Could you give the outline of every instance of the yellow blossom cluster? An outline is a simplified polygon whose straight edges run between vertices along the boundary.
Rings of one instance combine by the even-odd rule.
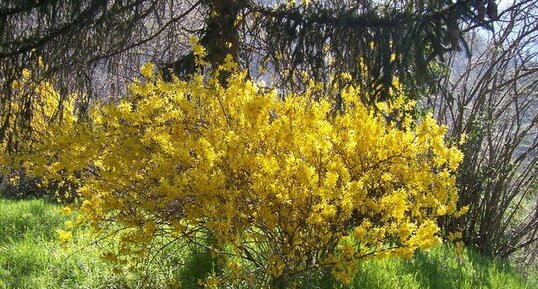
[[[346,108],[336,113],[330,101],[308,99],[308,89],[300,95],[284,95],[262,89],[232,64],[228,63],[229,77],[223,86],[217,74],[211,77],[195,74],[188,80],[173,79],[170,83],[153,74],[151,66],[145,66],[142,72],[146,79],[131,84],[129,96],[117,102],[93,106],[88,122],[65,122],[50,129],[33,155],[27,155],[27,169],[33,174],[56,180],[68,177],[79,180],[82,208],[87,220],[97,231],[117,230],[118,255],[144,256],[154,240],[164,235],[186,242],[196,242],[202,233],[209,233],[216,241],[215,251],[227,249],[227,255],[234,255],[233,271],[256,270],[266,273],[269,279],[288,283],[300,272],[329,268],[340,281],[349,282],[356,259],[369,256],[411,256],[416,248],[427,248],[439,242],[436,219],[441,216],[458,214],[454,172],[462,158],[462,153],[444,142],[445,129],[428,116],[419,121],[393,122],[389,114],[397,110],[401,117],[411,119],[408,102],[402,100],[380,105],[382,110],[364,106],[359,99],[360,89],[351,85],[340,91]],[[68,235],[59,232],[61,239],[68,239]]]
[[[2,137],[0,143],[0,174],[11,177],[13,185],[17,185],[20,176],[13,172],[21,168],[21,160],[26,159],[27,156],[17,157],[12,152],[25,152],[33,150],[33,145],[37,142],[41,141],[42,134],[49,134],[49,126],[53,123],[64,122],[68,122],[72,123],[76,121],[74,106],[75,95],[63,96],[58,93],[54,88],[51,82],[46,80],[36,81],[39,76],[34,76],[31,71],[23,68],[20,79],[12,81],[8,83],[10,92],[9,95],[0,95],[5,98],[0,107],[0,120],[2,123]],[[39,57],[37,66],[42,67],[42,61]]]

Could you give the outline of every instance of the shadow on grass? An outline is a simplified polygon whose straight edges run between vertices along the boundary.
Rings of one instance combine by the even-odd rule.
[[[446,247],[438,247],[428,252],[418,250],[413,259],[402,262],[403,271],[409,274],[415,274],[415,278],[422,288],[441,288],[454,289],[467,288],[471,289],[480,288],[526,288],[527,286],[521,276],[504,261],[491,258],[480,254],[472,250],[467,250],[466,253],[459,255],[452,250]]]
[[[491,286],[486,278],[483,278],[482,274],[476,271],[474,266],[468,267],[468,264],[460,256],[440,256],[437,252],[430,254],[423,251],[418,251],[413,259],[403,263],[404,271],[411,273],[416,273],[416,279],[422,288],[441,288],[452,289],[469,288],[469,286],[481,284],[487,287]],[[469,270],[475,271],[478,276],[474,275],[472,280],[468,280]],[[477,279],[477,284],[471,284]],[[481,286],[473,286],[473,288],[477,288]]]

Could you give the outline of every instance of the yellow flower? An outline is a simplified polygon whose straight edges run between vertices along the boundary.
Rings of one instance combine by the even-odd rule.
[[[151,78],[153,75],[153,71],[155,67],[155,66],[153,63],[149,62],[141,66],[140,70],[141,74],[147,78]]]
[[[51,85],[43,85],[40,90],[48,111],[34,123],[40,136],[25,153],[25,170],[31,176],[37,176],[56,183],[76,181],[81,201],[81,216],[74,223],[88,222],[97,233],[105,234],[114,229],[122,229],[117,235],[118,255],[139,258],[146,256],[161,237],[171,237],[187,243],[196,238],[190,232],[208,231],[218,244],[242,254],[247,250],[266,271],[268,278],[303,270],[306,263],[331,270],[338,279],[348,283],[352,275],[350,255],[409,256],[418,248],[427,248],[439,242],[437,220],[438,215],[458,215],[455,171],[463,156],[461,152],[444,141],[446,130],[430,115],[419,121],[412,114],[413,103],[394,90],[394,101],[379,102],[370,107],[361,102],[362,96],[369,93],[346,74],[338,75],[352,83],[347,87],[324,95],[323,84],[309,79],[304,91],[286,94],[262,89],[230,60],[217,71],[229,70],[227,85],[222,86],[217,72],[210,75],[195,73],[189,80],[174,79],[167,83],[153,74],[153,64],[146,64],[140,70],[148,79],[133,83],[126,97],[114,103],[94,104],[88,122],[65,121],[48,127],[49,113],[57,107],[59,96]],[[342,94],[347,109],[335,114],[331,100]],[[72,238],[72,233],[59,229],[57,233],[63,244]],[[375,252],[388,243],[398,243],[401,249]],[[200,58],[204,51],[193,36],[193,52]],[[331,245],[350,243],[339,252],[330,252]],[[388,120],[401,117],[406,124],[404,129]],[[253,242],[268,246],[263,253]],[[235,274],[242,269],[229,267]]]
[[[62,212],[64,215],[68,215],[72,212],[72,208],[68,206],[66,206],[62,208]]]
[[[57,229],[56,232],[61,243],[66,243],[70,240],[71,240],[73,236],[72,237],[72,232],[66,231],[65,231],[62,229]]]
[[[26,80],[30,78],[32,74],[31,71],[25,68],[25,69],[22,70],[22,77],[25,81]]]
[[[461,134],[459,139],[458,143],[460,146],[465,144],[467,140],[467,136],[468,137],[466,133],[465,132]]]
[[[206,54],[205,46],[204,48],[199,42],[199,41],[198,37],[194,36],[194,35],[189,38],[190,42],[193,53],[196,57],[203,58]]]

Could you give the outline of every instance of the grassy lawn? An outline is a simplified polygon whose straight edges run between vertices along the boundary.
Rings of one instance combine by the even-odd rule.
[[[42,200],[16,201],[0,199],[0,288],[10,289],[21,288],[35,289],[44,288],[143,288],[142,284],[150,284],[148,288],[195,288],[197,280],[206,276],[212,265],[204,254],[188,254],[187,263],[182,266],[172,257],[156,262],[144,274],[116,275],[111,272],[111,268],[99,258],[101,250],[96,247],[85,247],[83,242],[88,236],[77,236],[73,245],[66,249],[59,242],[56,235],[56,229],[62,226],[67,217],[61,214],[60,206],[48,203]],[[524,275],[518,272],[506,263],[490,259],[468,250],[460,257],[445,245],[426,252],[418,252],[412,260],[388,259],[361,262],[351,288],[517,288],[538,288],[538,276],[535,270]],[[333,284],[326,286],[319,284],[311,284],[310,288],[323,287],[341,287]]]

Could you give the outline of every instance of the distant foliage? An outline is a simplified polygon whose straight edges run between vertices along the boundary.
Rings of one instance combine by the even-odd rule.
[[[358,258],[395,255],[409,257],[418,248],[426,248],[439,243],[437,220],[440,216],[459,215],[454,173],[462,158],[462,152],[444,143],[445,128],[440,126],[429,115],[417,123],[408,112],[414,105],[399,95],[393,103],[377,103],[375,111],[357,100],[360,87],[350,86],[337,91],[344,100],[344,110],[336,112],[327,100],[312,101],[317,85],[313,81],[302,95],[280,95],[275,91],[264,91],[231,62],[227,62],[210,78],[197,73],[187,81],[176,79],[168,83],[152,73],[151,63],[141,69],[146,80],[132,83],[128,97],[116,103],[93,106],[89,121],[65,120],[43,133],[38,144],[23,156],[28,172],[47,181],[69,180],[77,185],[86,219],[98,233],[114,235],[118,243],[117,251],[105,253],[107,259],[120,265],[129,258],[150,256],[164,238],[207,247],[223,259],[229,281],[258,282],[275,287],[288,286],[310,273],[328,270],[341,282],[350,282]],[[266,280],[250,280],[251,272],[262,272]],[[222,85],[218,75],[224,69],[229,76],[226,85]],[[226,280],[208,279],[209,284],[218,284]],[[208,235],[215,240],[210,244],[202,242]]]

